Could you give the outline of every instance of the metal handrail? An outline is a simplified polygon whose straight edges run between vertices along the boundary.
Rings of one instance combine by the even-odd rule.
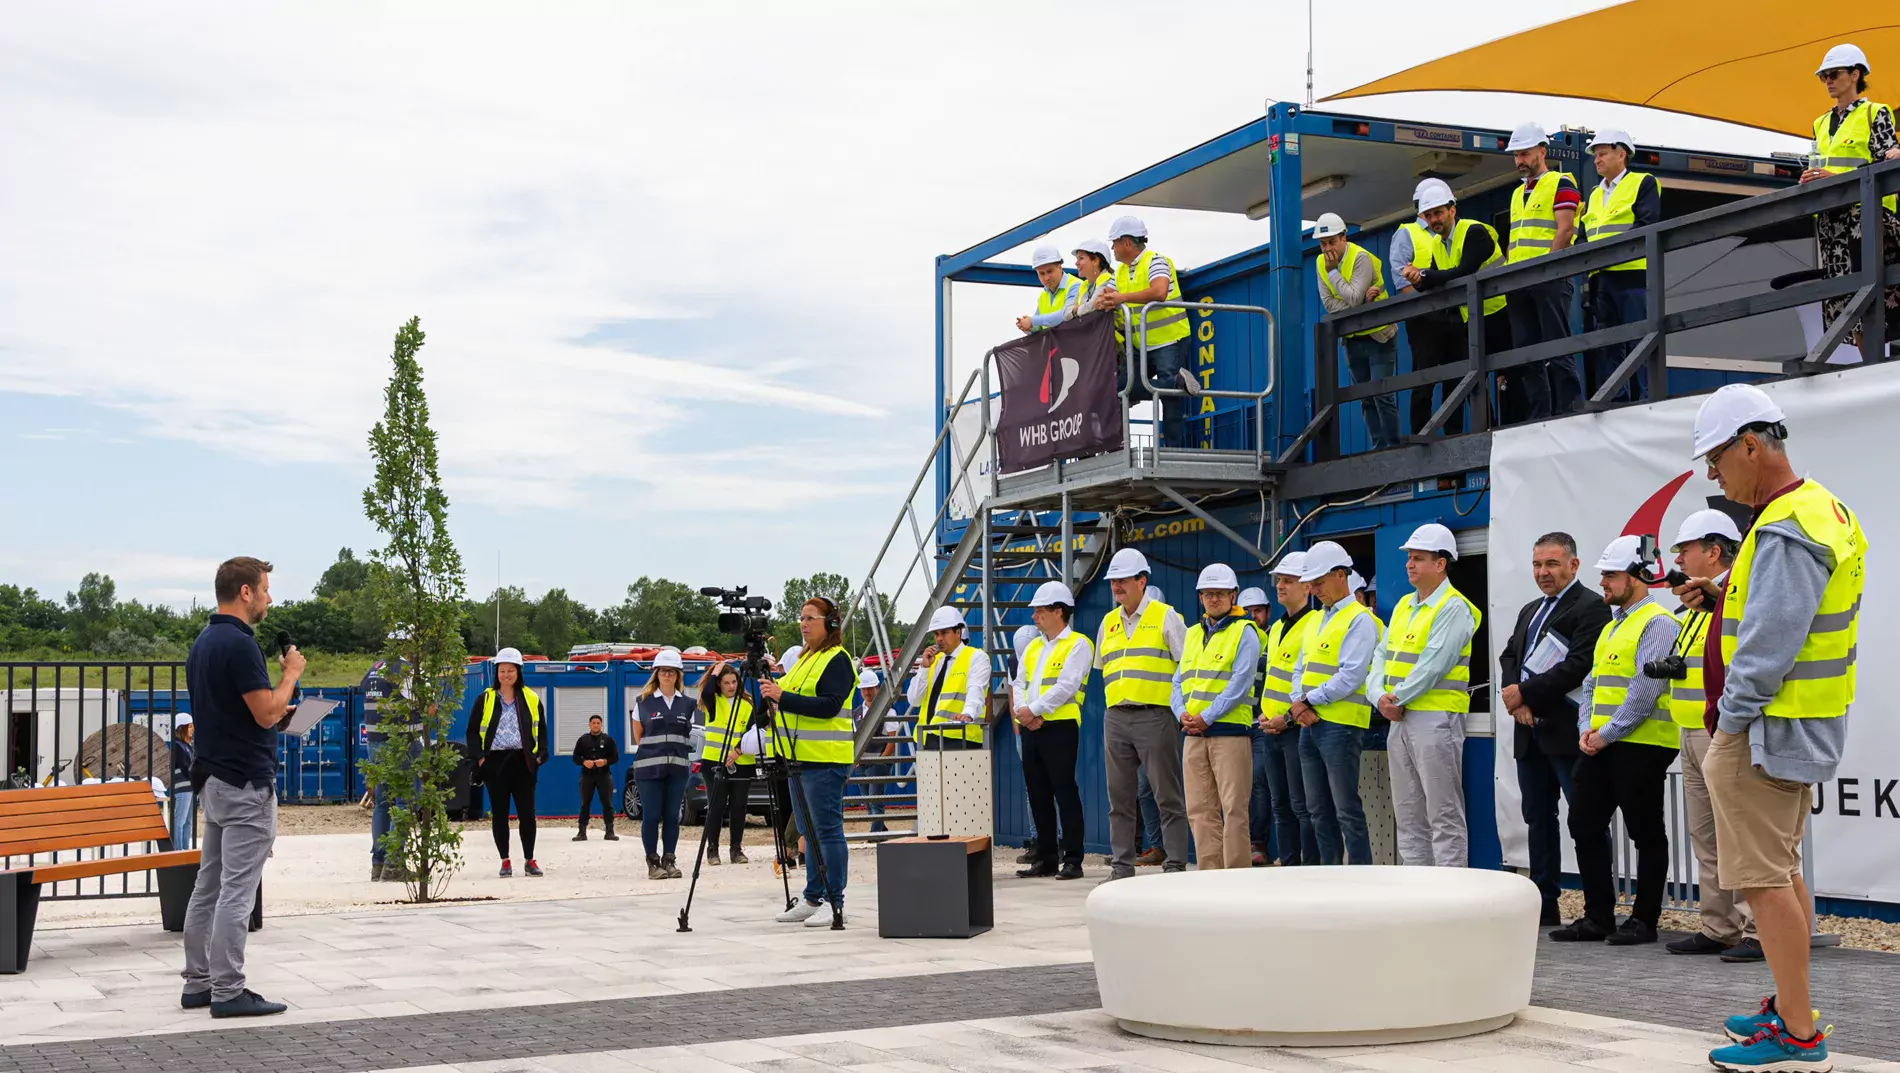
[[[1140,373],[1140,383],[1155,399],[1159,408],[1161,395],[1246,399],[1253,400],[1255,415],[1255,452],[1257,464],[1265,462],[1265,402],[1272,394],[1276,385],[1278,365],[1276,319],[1270,309],[1253,305],[1168,300],[1121,307],[1137,310],[1128,320],[1129,325],[1138,324],[1138,331],[1124,331],[1125,352],[1134,360],[1129,364]],[[1149,378],[1147,327],[1145,313],[1148,308],[1173,308],[1214,312],[1258,313],[1267,320],[1267,379],[1263,388],[1256,392],[1221,389],[1205,389],[1191,393],[1182,388],[1159,388]],[[1136,382],[1132,374],[1123,392],[1125,442],[1128,442],[1128,410],[1132,404],[1128,397]],[[1131,456],[1132,464],[1139,468],[1138,456]],[[1157,458],[1160,447],[1158,435],[1155,449]],[[1191,330],[1187,340],[1195,339]]]

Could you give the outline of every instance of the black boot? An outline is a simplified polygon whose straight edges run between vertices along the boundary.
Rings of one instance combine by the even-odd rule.
[[[578,829],[577,833],[572,840],[578,842],[587,840],[587,834],[586,827],[583,826]]]
[[[648,869],[648,879],[655,880],[668,878],[667,870],[661,863],[661,858],[656,855],[648,854],[646,858]]]
[[[618,838],[610,822],[606,827],[603,839],[607,841],[617,841]]]
[[[665,871],[665,878],[683,878],[683,872],[677,867],[675,855],[670,853],[662,856],[662,865]]]

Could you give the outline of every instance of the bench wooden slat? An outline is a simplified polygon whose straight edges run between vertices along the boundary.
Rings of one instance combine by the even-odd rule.
[[[20,855],[26,851],[13,848],[20,845],[54,843],[53,849],[77,849],[148,841],[169,836],[169,828],[148,808],[144,814],[100,820],[89,817],[58,817],[65,822],[45,822],[32,827],[0,829],[0,854]],[[44,817],[49,821],[56,817]]]
[[[62,809],[20,814],[11,816],[0,815],[0,840],[4,839],[8,832],[21,828],[108,820],[132,816],[150,817],[156,805],[163,814],[163,808],[147,794],[137,799],[129,799],[116,803],[108,803],[107,807],[82,810]]]
[[[182,850],[40,866],[12,871],[31,871],[33,883],[51,883],[105,875],[134,873],[159,868],[199,864],[201,855],[199,850]]]
[[[31,817],[49,813],[77,813],[88,814],[96,810],[116,808],[129,804],[155,804],[157,800],[148,784],[124,784],[125,790],[113,794],[77,799],[43,799],[7,800],[0,795],[0,828],[4,828],[11,820],[21,817]],[[10,791],[7,793],[22,793],[26,791]]]
[[[150,783],[141,781],[71,786],[39,787],[0,791],[0,809],[4,809],[7,805],[27,801],[65,801],[74,807],[86,808],[85,799],[116,796],[136,792],[151,796]]]

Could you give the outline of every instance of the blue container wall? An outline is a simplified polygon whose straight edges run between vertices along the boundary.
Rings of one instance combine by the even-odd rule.
[[[353,687],[328,687],[301,690],[303,697],[336,700],[339,706],[302,736],[278,735],[278,790],[280,801],[299,803],[355,801],[361,794],[351,792],[359,777],[356,744],[362,716],[360,691]]]

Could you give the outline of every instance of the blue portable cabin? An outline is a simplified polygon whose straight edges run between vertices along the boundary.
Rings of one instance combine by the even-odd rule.
[[[938,428],[956,404],[949,328],[955,282],[1037,286],[1032,270],[997,259],[1069,223],[1152,207],[1231,213],[1267,221],[1268,242],[1196,267],[1178,266],[1185,300],[1226,307],[1192,314],[1195,371],[1209,389],[1239,394],[1272,391],[1263,401],[1202,396],[1185,451],[1142,447],[987,480],[991,508],[975,520],[945,524],[937,535],[946,560],[974,526],[1062,520],[1064,534],[1090,531],[1101,544],[1091,556],[1076,548],[1077,627],[1091,633],[1112,604],[1106,586],[1090,577],[1115,545],[1140,546],[1154,567],[1153,583],[1192,618],[1195,575],[1206,562],[1227,561],[1247,585],[1266,585],[1264,558],[1323,538],[1342,542],[1374,587],[1382,619],[1407,589],[1399,545],[1416,525],[1437,520],[1457,532],[1462,550],[1452,579],[1477,605],[1485,606],[1488,432],[1372,453],[1355,404],[1333,398],[1347,383],[1322,318],[1313,265],[1319,253],[1302,220],[1337,211],[1355,230],[1352,239],[1385,261],[1391,233],[1413,217],[1410,198],[1419,177],[1445,177],[1459,196],[1461,217],[1492,221],[1507,236],[1510,190],[1518,182],[1504,131],[1319,112],[1280,102],[1258,119],[936,262]],[[1702,392],[1730,379],[1779,374],[1811,349],[1793,309],[1780,308],[1741,318],[1745,310],[1672,329],[1651,366],[1667,358],[1666,394]],[[1747,303],[1776,277],[1812,260],[1812,232],[1807,216],[1784,214],[1731,241],[1657,260],[1667,309]],[[1793,185],[1799,161],[1638,145],[1631,167],[1662,179],[1665,221],[1708,212]],[[1487,690],[1475,694],[1465,778],[1473,865],[1497,865]],[[1035,570],[1000,568],[987,596],[970,574],[943,583],[954,599],[989,613],[983,644],[991,653],[1006,653]],[[1089,852],[1107,850],[1099,676],[1092,676],[1085,702],[1080,769]],[[1032,833],[1014,748],[996,749],[996,831],[1007,842]],[[1585,197],[1596,182],[1584,131],[1562,130],[1552,140],[1551,167],[1572,173]],[[1390,854],[1389,797],[1371,783],[1362,787],[1376,836]],[[937,500],[941,506],[959,475],[948,443],[937,454]],[[1168,253],[1167,235],[1151,227],[1151,249]],[[1257,436],[1253,406],[1263,406],[1264,440]],[[1387,826],[1381,832],[1376,814],[1383,795]],[[1619,261],[1642,251],[1624,244]],[[1383,747],[1376,727],[1368,750]],[[1411,369],[1402,344],[1399,370]]]

